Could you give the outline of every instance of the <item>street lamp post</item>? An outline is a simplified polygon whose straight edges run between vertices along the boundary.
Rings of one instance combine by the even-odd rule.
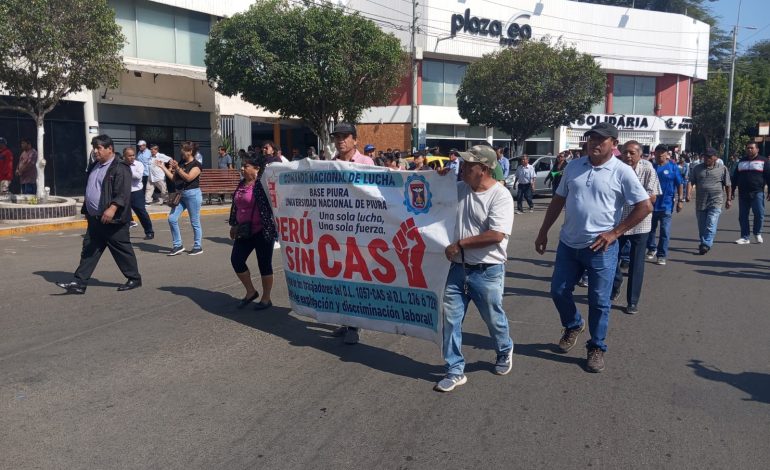
[[[734,88],[734,81],[736,57],[737,41],[737,36],[739,25],[741,4],[742,0],[738,4],[738,13],[735,24],[733,28],[733,44],[731,58],[731,64],[729,82],[728,99],[726,116],[725,121],[724,148],[723,158],[726,163],[729,159],[731,127],[731,119]],[[744,27],[747,29],[757,29],[754,27]]]

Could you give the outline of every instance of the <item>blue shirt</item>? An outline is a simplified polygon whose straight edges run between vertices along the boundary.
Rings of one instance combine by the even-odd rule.
[[[102,184],[107,171],[114,158],[114,157],[104,164],[97,163],[95,168],[93,168],[89,175],[86,189],[85,198],[86,208],[89,215],[94,216],[100,215],[99,210],[99,205],[101,196]]]
[[[683,178],[679,166],[670,160],[665,165],[655,165],[662,193],[656,199],[653,211],[663,211],[668,214],[672,212],[675,204],[674,200],[677,194],[677,188],[683,184]]]
[[[503,172],[503,177],[506,178],[509,176],[510,163],[509,163],[508,159],[507,159],[503,157],[503,158],[498,159],[498,163],[499,163]]]
[[[614,157],[600,166],[593,166],[587,156],[572,161],[565,167],[562,179],[556,191],[557,195],[566,198],[566,206],[565,220],[560,233],[560,240],[568,246],[578,249],[589,247],[600,234],[611,230],[620,223],[624,204],[634,205],[648,199],[649,195],[640,182],[634,170],[628,165]]]
[[[145,150],[137,152],[136,156],[136,160],[140,161],[144,166],[144,172],[143,176],[149,176],[150,172],[150,167],[152,156],[151,151],[145,147]]]
[[[460,166],[461,160],[462,159],[458,158],[453,161],[450,160],[448,164],[447,162],[447,167],[448,167],[453,171],[455,175],[458,175]]]

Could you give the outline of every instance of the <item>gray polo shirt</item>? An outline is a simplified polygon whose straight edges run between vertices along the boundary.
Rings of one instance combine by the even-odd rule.
[[[690,183],[696,186],[696,210],[706,210],[710,208],[720,208],[724,203],[724,186],[731,186],[731,182],[728,170],[726,166],[716,165],[709,169],[703,162],[693,168],[689,179]]]

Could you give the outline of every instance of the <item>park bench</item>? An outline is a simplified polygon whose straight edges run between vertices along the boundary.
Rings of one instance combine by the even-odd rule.
[[[200,176],[199,184],[201,191],[204,195],[208,195],[208,204],[212,204],[212,197],[216,197],[220,199],[220,203],[225,203],[224,199],[227,195],[231,195],[237,187],[241,179],[240,173],[236,170],[232,169],[203,169]]]

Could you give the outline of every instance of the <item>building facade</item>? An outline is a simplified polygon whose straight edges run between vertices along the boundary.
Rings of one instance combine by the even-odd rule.
[[[583,3],[566,0],[509,0],[502,2],[487,0],[421,0],[417,7],[416,57],[418,61],[416,111],[412,112],[410,83],[404,83],[404,89],[390,105],[369,109],[362,118],[361,133],[371,137],[375,145],[382,147],[376,136],[402,136],[404,145],[409,145],[413,118],[418,130],[419,147],[440,147],[443,153],[451,147],[464,148],[481,141],[496,145],[508,145],[509,136],[495,129],[469,125],[458,113],[456,95],[468,64],[487,54],[521,40],[551,37],[595,57],[607,76],[605,97],[590,112],[567,126],[549,130],[528,140],[523,150],[531,155],[581,148],[584,131],[600,121],[613,122],[620,130],[620,141],[634,139],[649,147],[659,143],[676,144],[685,149],[691,126],[692,92],[694,82],[707,79],[709,25],[683,15]],[[411,45],[412,4],[404,1],[381,4],[367,0],[348,0],[347,7],[375,21],[383,29],[396,35],[407,50]]]

